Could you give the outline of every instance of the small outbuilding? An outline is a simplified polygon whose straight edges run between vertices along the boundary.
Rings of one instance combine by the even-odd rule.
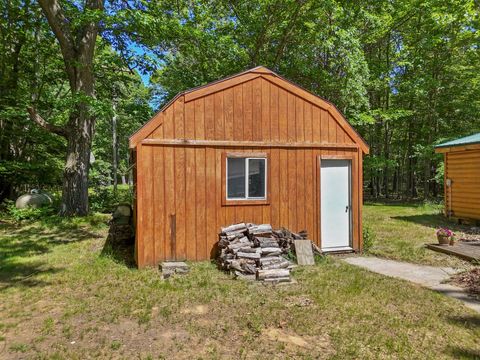
[[[238,222],[269,223],[274,227],[286,227],[294,231],[307,230],[310,238],[324,251],[360,251],[362,247],[362,171],[363,155],[368,153],[369,147],[333,104],[307,91],[263,67],[257,67],[242,73],[178,94],[138,131],[130,137],[129,144],[134,162],[136,238],[135,243],[135,257],[139,267],[154,266],[165,260],[204,260],[215,256],[218,228]]]
[[[445,215],[460,220],[480,220],[480,133],[479,133],[437,145],[435,151],[444,154],[444,189]]]

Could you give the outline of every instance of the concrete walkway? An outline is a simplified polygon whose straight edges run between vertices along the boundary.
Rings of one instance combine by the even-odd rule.
[[[438,267],[419,265],[391,260],[382,259],[373,257],[348,257],[343,260],[347,263],[361,267],[376,273],[409,281],[420,285],[461,301],[468,307],[480,313],[480,303],[472,298],[460,287],[444,283],[452,275],[456,273],[456,270],[446,267]]]

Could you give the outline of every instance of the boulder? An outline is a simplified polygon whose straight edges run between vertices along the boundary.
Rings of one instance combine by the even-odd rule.
[[[52,198],[48,194],[42,193],[38,193],[31,192],[33,193],[21,195],[16,201],[15,204],[16,208],[23,209],[27,207],[40,208],[40,207],[52,204]]]

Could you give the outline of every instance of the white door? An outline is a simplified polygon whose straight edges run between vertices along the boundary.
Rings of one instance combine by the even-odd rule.
[[[321,159],[321,172],[320,176],[321,190],[320,194],[321,198],[321,245],[323,251],[333,251],[351,249],[351,160],[339,160]]]

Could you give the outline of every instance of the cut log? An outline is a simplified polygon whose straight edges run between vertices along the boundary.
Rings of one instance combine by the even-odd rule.
[[[256,277],[257,275],[257,280],[263,280],[272,278],[276,278],[289,277],[291,272],[287,269],[271,269],[269,270],[257,270]]]
[[[243,247],[239,249],[240,252],[253,253],[257,253],[261,254],[261,250],[260,248],[246,247],[245,248],[245,244]]]
[[[261,248],[261,254],[264,256],[274,256],[281,255],[282,253],[282,251],[278,248],[270,247],[268,248]]]
[[[239,224],[234,224],[226,227],[222,227],[221,230],[222,233],[232,232],[234,231],[243,230],[247,231],[247,227],[245,223],[237,223]]]
[[[273,262],[268,264],[262,265],[262,269],[265,270],[277,269],[281,269],[284,268],[284,269],[288,268],[291,264],[288,260],[282,260],[284,261],[277,262]]]
[[[272,283],[276,283],[291,282],[291,278],[289,277],[281,277],[279,278],[269,278],[262,280],[265,282]]]
[[[251,259],[260,259],[261,255],[258,253],[250,253],[240,252],[241,251],[237,252],[237,256],[238,258]]]

